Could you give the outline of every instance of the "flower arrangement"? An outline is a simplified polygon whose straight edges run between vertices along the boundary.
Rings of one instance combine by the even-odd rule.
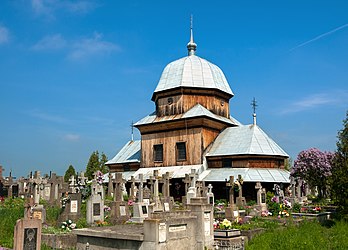
[[[72,220],[68,220],[64,222],[62,222],[61,229],[65,231],[71,231],[71,230],[76,228],[76,223],[72,223],[74,222]]]
[[[95,177],[98,184],[102,185],[104,180],[103,175],[103,173],[102,172],[98,170],[96,173]]]
[[[317,213],[321,212],[322,208],[321,210],[321,207],[317,206],[318,207],[313,208],[313,211]]]
[[[98,220],[100,221],[96,221],[97,226],[102,227],[103,226],[107,226],[108,224],[108,222],[106,221],[102,221]]]
[[[227,220],[229,219],[224,219],[223,221],[215,220],[213,223],[214,230],[217,229],[221,229],[223,230],[228,229],[232,229],[232,225],[231,221]]]
[[[266,217],[274,215],[270,212],[268,211],[262,211],[261,214],[262,217]]]

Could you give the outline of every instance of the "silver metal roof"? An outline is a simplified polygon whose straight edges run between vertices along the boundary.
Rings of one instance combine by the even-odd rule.
[[[155,112],[152,113],[134,124],[135,126],[153,123],[183,119],[191,118],[196,117],[203,116],[207,117],[233,125],[238,125],[240,124],[237,120],[232,117],[229,120],[228,118],[217,115],[206,109],[206,108],[199,104],[197,104],[185,113],[184,114],[168,116],[158,117],[156,116]]]
[[[233,96],[233,93],[221,69],[217,66],[195,55],[191,55],[186,57],[179,59],[168,64],[165,68],[162,74],[154,93],[178,87],[188,87],[203,88],[218,89]]]
[[[140,140],[136,140],[134,141],[130,141],[117,153],[115,157],[110,160],[106,162],[106,165],[111,164],[123,163],[140,162],[141,152],[141,142]]]
[[[261,128],[256,125],[241,125],[239,126],[226,128],[223,132],[219,134],[206,156],[216,156],[239,155],[263,155],[278,156],[289,157],[287,153],[268,136]]]
[[[268,168],[217,168],[215,169],[210,169],[206,170],[200,175],[199,180],[202,180],[212,182],[223,182],[229,179],[229,176],[233,176],[236,180],[240,174],[245,182],[263,182],[286,183],[290,183],[290,172],[286,170],[282,169]]]

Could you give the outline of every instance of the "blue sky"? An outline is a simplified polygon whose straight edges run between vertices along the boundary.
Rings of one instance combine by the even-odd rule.
[[[230,102],[231,114],[244,124],[252,123],[251,102],[254,96],[258,102],[257,117],[259,126],[267,133],[294,159],[301,150],[314,147],[324,150],[335,150],[336,137],[348,108],[348,1],[244,1],[117,1],[27,0],[9,1],[0,2],[0,163],[6,169],[5,176],[11,168],[15,176],[27,175],[30,171],[39,170],[47,174],[51,170],[62,175],[71,163],[78,171],[84,170],[91,153],[95,150],[105,153],[109,159],[131,138],[130,122],[136,121],[154,110],[154,103],[150,100],[164,67],[170,62],[187,55],[186,45],[189,40],[190,14],[194,15],[194,38],[198,45],[197,55],[219,66],[224,72],[235,95]],[[134,138],[141,138],[137,132]]]

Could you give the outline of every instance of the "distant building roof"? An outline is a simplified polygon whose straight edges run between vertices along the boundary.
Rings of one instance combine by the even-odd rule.
[[[239,125],[241,126],[227,128],[221,133],[217,137],[212,146],[206,155],[207,157],[212,156],[245,155],[265,155],[276,156],[289,157],[287,153],[268,136],[261,128],[256,125]]]
[[[129,141],[116,155],[116,156],[107,162],[106,161],[106,165],[114,164],[127,163],[136,162],[140,162],[141,152],[141,142],[140,140],[137,140],[133,141]]]
[[[172,89],[179,87],[202,88],[217,89],[233,96],[233,93],[221,69],[217,66],[195,55],[189,55],[189,56],[179,59],[168,64],[164,69],[158,84],[153,94],[167,90]]]
[[[155,112],[152,113],[134,124],[135,126],[161,122],[177,120],[182,119],[186,119],[196,117],[200,117],[202,116],[227,123],[233,125],[238,125],[240,124],[236,119],[232,117],[229,120],[228,118],[217,115],[208,110],[200,104],[196,104],[196,105],[186,112],[186,113],[178,115],[166,116],[161,117],[157,117]]]
[[[290,172],[286,170],[282,169],[268,168],[216,168],[214,169],[207,169],[199,176],[199,180],[203,180],[209,182],[223,182],[228,180],[230,176],[234,176],[235,180],[238,178],[238,175],[242,175],[241,176],[245,182],[265,182],[286,183],[290,183]]]

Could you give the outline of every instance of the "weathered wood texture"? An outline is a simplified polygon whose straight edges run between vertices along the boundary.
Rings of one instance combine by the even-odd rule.
[[[141,167],[175,166],[178,165],[191,165],[202,164],[202,154],[206,147],[215,139],[219,132],[214,130],[203,128],[191,128],[187,129],[142,135],[142,141],[141,145],[142,149],[142,155],[141,160],[142,164]],[[182,161],[177,161],[176,142],[186,142],[186,160]],[[163,162],[154,162],[154,146],[159,144],[163,144]]]
[[[267,158],[263,159],[262,158],[258,159],[238,159],[232,158],[232,164],[233,168],[280,168],[284,169],[284,159],[271,159]],[[211,168],[221,168],[222,166],[222,158],[218,159],[208,159],[208,167]]]
[[[159,117],[182,114],[186,112],[196,105],[196,104],[200,104],[207,109],[213,113],[224,117],[229,118],[230,113],[229,108],[229,103],[228,99],[223,98],[215,96],[205,96],[200,94],[184,95],[178,94],[180,95],[175,95],[168,97],[159,98],[156,103],[156,108],[157,116]]]

